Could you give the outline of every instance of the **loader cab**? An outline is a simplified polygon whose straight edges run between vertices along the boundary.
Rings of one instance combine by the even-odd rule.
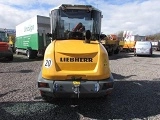
[[[0,42],[8,42],[7,39],[7,33],[3,31],[0,31]]]
[[[63,4],[57,8],[53,9],[50,14],[51,29],[52,39],[55,40],[66,40],[70,39],[85,40],[87,35],[87,39],[95,40],[99,40],[101,31],[101,17],[102,19],[101,11],[100,11],[89,5],[67,5]]]

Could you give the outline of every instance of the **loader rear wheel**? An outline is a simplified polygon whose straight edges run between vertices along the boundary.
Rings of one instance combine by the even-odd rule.
[[[55,100],[53,97],[47,96],[41,93],[41,95],[42,99],[46,102],[51,103]]]

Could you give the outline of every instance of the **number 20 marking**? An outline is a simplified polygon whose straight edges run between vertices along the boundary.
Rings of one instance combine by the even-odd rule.
[[[50,59],[46,59],[44,65],[45,67],[49,68],[52,64],[52,60]]]

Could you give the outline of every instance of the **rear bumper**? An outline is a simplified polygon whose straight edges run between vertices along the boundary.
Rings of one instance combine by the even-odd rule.
[[[13,53],[12,52],[8,50],[9,51],[0,51],[0,58],[11,57],[13,56]]]
[[[108,78],[103,80],[91,81],[81,80],[79,85],[78,86],[73,84],[73,80],[61,81],[55,81],[47,80],[41,77],[41,75],[40,73],[38,80],[38,87],[40,91],[42,96],[48,96],[58,98],[63,98],[65,97],[70,98],[74,98],[91,97],[97,97],[104,96],[112,92],[114,85],[114,80],[112,76],[112,75]],[[47,83],[47,87],[41,87],[40,83]]]
[[[150,52],[136,52],[133,54],[138,55],[152,55],[152,53]]]

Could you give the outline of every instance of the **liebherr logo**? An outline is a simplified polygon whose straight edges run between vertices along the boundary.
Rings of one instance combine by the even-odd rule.
[[[66,57],[62,58],[61,56],[60,61],[61,62],[93,62],[93,58],[78,58],[70,57],[72,58]]]

